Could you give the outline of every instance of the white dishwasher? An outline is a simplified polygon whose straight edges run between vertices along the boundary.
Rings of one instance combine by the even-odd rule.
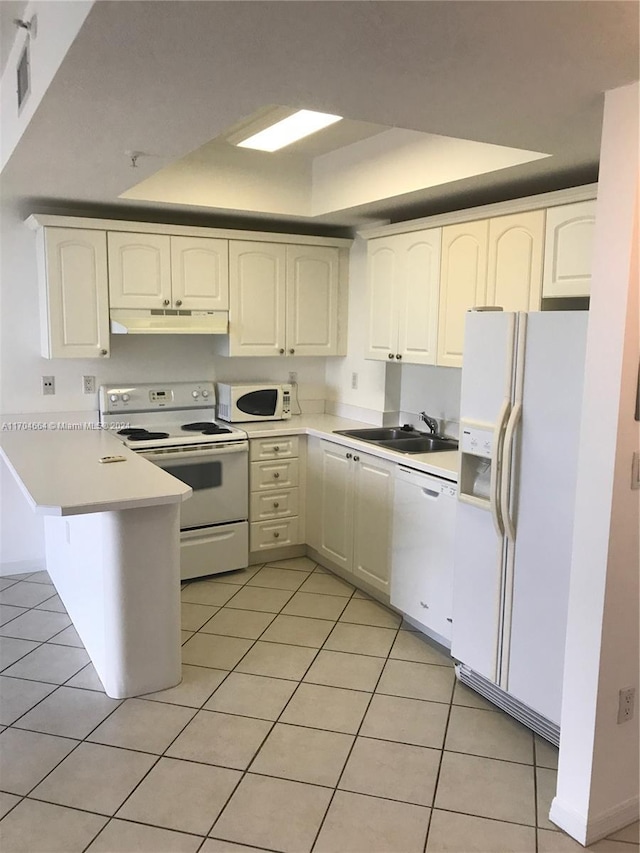
[[[392,540],[391,604],[403,612],[427,634],[447,647],[451,646],[452,623],[453,557],[454,531],[457,502],[457,483],[402,466],[397,467],[395,483]]]

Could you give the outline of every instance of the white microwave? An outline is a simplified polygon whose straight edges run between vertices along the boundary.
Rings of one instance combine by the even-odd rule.
[[[217,383],[217,410],[218,418],[231,423],[257,421],[280,420],[291,418],[291,391],[293,387],[289,384],[256,382],[252,383],[244,382],[242,383]]]

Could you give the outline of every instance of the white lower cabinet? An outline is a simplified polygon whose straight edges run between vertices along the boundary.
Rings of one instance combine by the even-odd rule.
[[[295,436],[278,438],[252,439],[250,443],[250,552],[257,552],[301,544],[303,532],[300,522],[301,507],[300,492],[299,438]]]
[[[379,458],[333,442],[310,438],[308,450],[309,468],[307,543],[328,561],[379,591],[389,594],[391,518],[394,464]]]

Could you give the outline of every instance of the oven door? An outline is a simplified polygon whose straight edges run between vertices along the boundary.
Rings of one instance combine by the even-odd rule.
[[[179,448],[163,448],[141,451],[140,455],[157,465],[192,488],[193,496],[181,504],[181,531],[235,521],[247,520],[248,516],[248,441],[231,443],[187,446]]]

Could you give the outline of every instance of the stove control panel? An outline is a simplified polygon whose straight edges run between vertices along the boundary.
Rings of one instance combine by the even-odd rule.
[[[194,409],[210,408],[215,405],[215,393],[213,383],[205,381],[201,382],[180,382],[169,385],[154,383],[132,386],[100,386],[100,413],[105,414],[117,414],[123,412],[150,412],[163,410]]]

